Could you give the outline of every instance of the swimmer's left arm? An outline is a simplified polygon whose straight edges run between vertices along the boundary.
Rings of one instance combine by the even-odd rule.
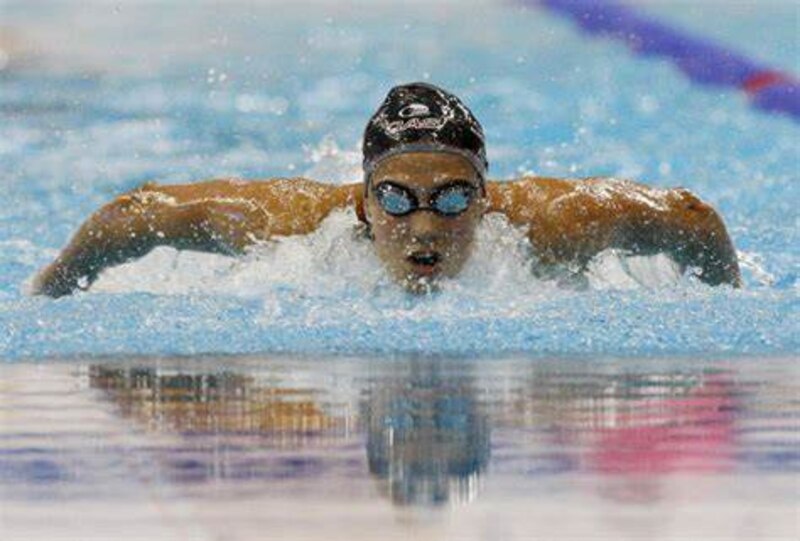
[[[620,195],[619,214],[615,221],[615,231],[614,246],[635,254],[648,255],[656,253],[666,253],[685,269],[692,268],[700,280],[710,285],[729,284],[739,288],[742,284],[736,251],[721,217],[715,209],[686,189],[653,190],[644,186],[630,183],[636,188],[629,193]]]
[[[143,256],[157,246],[170,246],[178,249],[231,254],[242,253],[249,245],[275,237],[307,233],[315,229],[333,209],[351,205],[360,192],[358,184],[334,186],[301,179],[276,179],[268,181],[247,182],[220,180],[183,185],[163,186],[149,183],[114,199],[89,217],[54,261],[39,272],[32,283],[32,293],[58,297],[69,294],[78,289],[87,289],[103,269]]]
[[[598,178],[575,181],[541,178],[527,178],[513,183],[492,183],[489,187],[491,207],[505,213],[513,224],[528,226],[531,243],[544,264],[563,263],[584,267],[594,256],[605,249],[617,248],[639,256],[665,252],[683,267],[696,268],[700,279],[711,285],[727,283],[739,287],[741,282],[736,252],[722,220],[712,207],[684,189],[659,190],[637,183]]]

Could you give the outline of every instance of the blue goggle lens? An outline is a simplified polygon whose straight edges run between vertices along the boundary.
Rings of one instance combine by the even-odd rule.
[[[408,213],[416,208],[416,203],[412,198],[411,194],[392,185],[383,184],[376,191],[377,198],[379,203],[386,212],[393,215],[403,215]]]
[[[416,195],[409,189],[385,180],[375,188],[377,201],[386,212],[395,216],[402,216],[417,210],[431,210],[441,215],[448,216],[454,216],[465,212],[471,203],[475,193],[475,187],[465,181],[458,182],[439,189],[431,196],[431,207],[423,207],[419,205]]]
[[[446,189],[438,193],[432,204],[435,211],[445,215],[456,215],[466,211],[472,201],[473,191],[469,186],[460,185]]]

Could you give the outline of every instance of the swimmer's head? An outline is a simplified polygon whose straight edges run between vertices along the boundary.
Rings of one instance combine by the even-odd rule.
[[[396,86],[390,90],[384,101],[368,122],[363,139],[363,163],[365,183],[369,184],[371,174],[382,160],[396,154],[419,151],[424,152],[452,153],[463,157],[470,162],[483,180],[488,169],[483,130],[477,119],[458,97],[434,85],[419,82]]]
[[[439,88],[425,83],[414,83],[393,88],[366,127],[363,144],[365,184],[364,215],[369,225],[377,253],[392,276],[413,292],[428,292],[441,277],[455,277],[471,254],[475,231],[486,208],[485,177],[488,166],[482,128],[470,111],[458,98]]]

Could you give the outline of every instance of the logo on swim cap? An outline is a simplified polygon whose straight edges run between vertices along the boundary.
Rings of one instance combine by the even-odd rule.
[[[402,118],[410,118],[417,117],[426,116],[430,115],[430,111],[429,107],[423,104],[419,103],[413,103],[408,105],[403,108],[398,112],[398,116]]]
[[[440,129],[446,124],[447,120],[432,117],[430,118],[414,118],[404,121],[400,120],[392,122],[386,123],[385,127],[388,134],[395,136],[406,130],[412,129],[419,130],[430,130],[435,131]]]

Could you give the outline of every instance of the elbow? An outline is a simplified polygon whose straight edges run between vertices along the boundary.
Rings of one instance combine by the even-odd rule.
[[[733,258],[726,258],[714,257],[707,261],[703,262],[696,275],[701,281],[711,286],[728,285],[738,289],[743,285],[737,259],[734,253]]]
[[[680,188],[672,191],[672,200],[669,206],[669,222],[672,222],[679,232],[690,237],[709,239],[715,237],[727,237],[727,233],[722,219],[718,212],[710,205],[703,201],[686,189]]]
[[[736,251],[720,214],[712,207],[687,190],[679,189],[674,191],[679,199],[676,207],[679,225],[678,230],[684,238],[678,243],[688,264],[699,268],[698,277],[704,282],[710,285],[730,285],[734,287],[741,287],[742,283]]]

